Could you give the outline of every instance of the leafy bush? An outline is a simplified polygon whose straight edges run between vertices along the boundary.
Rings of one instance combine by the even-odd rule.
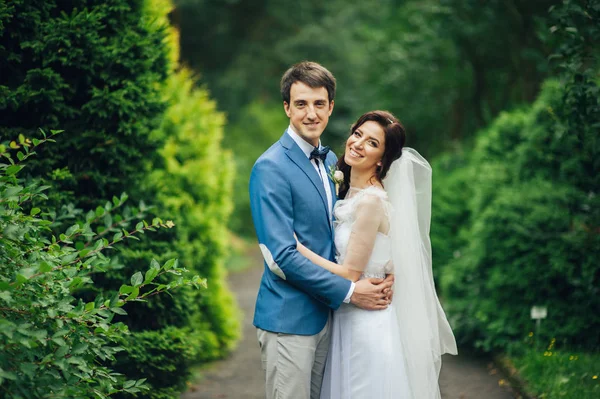
[[[237,316],[231,295],[224,282],[223,259],[226,251],[225,230],[230,210],[232,170],[228,156],[220,148],[223,119],[204,90],[192,90],[189,73],[175,76],[178,58],[178,35],[167,20],[173,6],[169,0],[54,2],[16,0],[0,3],[0,121],[0,136],[4,138],[33,131],[38,126],[66,128],[60,147],[44,147],[42,156],[31,162],[27,172],[54,188],[45,204],[48,209],[61,209],[69,204],[86,212],[96,208],[98,200],[126,190],[134,203],[143,202],[149,217],[160,215],[174,220],[182,229],[162,229],[150,238],[143,236],[121,246],[117,268],[112,268],[94,279],[95,287],[80,288],[77,295],[84,300],[93,300],[98,291],[118,291],[124,279],[142,269],[154,259],[161,264],[180,253],[182,265],[208,278],[210,288],[201,293],[185,287],[170,295],[152,296],[145,302],[131,303],[129,318],[115,318],[128,326],[132,335],[121,344],[125,349],[117,358],[114,368],[134,379],[148,371],[159,388],[146,392],[146,397],[177,396],[173,392],[182,387],[187,375],[183,370],[195,360],[223,356],[233,345],[238,335]],[[147,355],[154,354],[164,362],[151,371],[149,365],[159,363],[142,360],[143,344]],[[171,342],[171,346],[160,349],[145,337],[152,333],[158,342]],[[182,159],[186,161],[182,168],[173,167]],[[176,335],[186,342],[170,341]],[[162,275],[156,281],[166,283]]]
[[[599,307],[597,252],[600,247],[600,239],[591,226],[597,225],[598,209],[594,186],[597,175],[590,161],[600,155],[593,144],[593,135],[586,133],[586,129],[572,130],[565,126],[573,113],[567,100],[572,93],[556,82],[548,82],[536,103],[528,110],[520,110],[502,115],[487,131],[482,132],[475,149],[473,160],[473,194],[470,203],[471,216],[462,256],[445,267],[444,294],[449,299],[448,310],[463,341],[474,343],[485,349],[504,348],[531,328],[529,310],[532,305],[548,305],[549,317],[545,322],[545,338],[555,337],[562,343],[596,348],[600,345],[597,334],[591,333],[600,327],[600,317],[591,310]],[[599,98],[589,97],[586,93],[583,101],[598,102]]]
[[[529,308],[534,305],[547,305],[548,313],[540,339],[554,338],[560,347],[578,347],[593,351],[600,349],[600,339],[596,332],[600,327],[600,317],[595,310],[600,307],[598,262],[600,243],[600,198],[597,191],[600,183],[600,151],[598,131],[600,118],[600,89],[597,76],[600,69],[600,54],[592,44],[600,40],[600,2],[593,0],[581,6],[567,0],[552,10],[555,24],[551,29],[557,34],[558,50],[552,57],[560,60],[560,80],[547,81],[536,101],[530,106],[502,114],[486,129],[479,133],[467,172],[471,177],[471,198],[468,203],[469,218],[461,233],[465,244],[461,251],[461,256],[444,266],[442,281],[447,310],[461,340],[486,350],[507,349],[529,331],[533,322],[529,318]]]
[[[544,323],[543,337],[555,336],[563,342],[584,343],[592,347],[598,346],[597,337],[586,330],[600,325],[600,319],[589,311],[600,304],[593,291],[594,269],[584,265],[591,260],[576,239],[578,228],[573,225],[568,205],[578,200],[576,192],[569,187],[563,187],[544,181],[530,181],[523,185],[501,188],[493,202],[474,218],[471,233],[472,239],[465,251],[467,255],[456,260],[446,280],[445,296],[452,299],[448,311],[454,315],[456,324],[462,336],[488,350],[508,347],[510,343],[532,329],[529,312],[532,305],[544,305],[548,307],[550,316]],[[475,321],[474,329],[470,329],[468,324],[456,319],[456,315]]]
[[[470,217],[468,202],[472,194],[472,182],[471,170],[467,167],[469,161],[465,153],[458,151],[454,153],[447,153],[435,159],[432,163],[433,174],[432,185],[432,202],[431,239],[433,259],[433,269],[434,277],[438,285],[438,291],[443,297],[444,293],[440,290],[439,281],[443,268],[454,258],[460,256],[460,250],[466,244],[463,232],[463,226],[467,225]]]
[[[162,212],[178,222],[177,236],[172,239],[182,263],[208,279],[209,283],[207,290],[193,293],[187,300],[199,309],[190,317],[191,329],[188,333],[190,337],[201,344],[197,359],[206,360],[220,357],[229,352],[240,336],[239,313],[233,297],[226,284],[224,261],[227,254],[227,221],[232,210],[232,198],[240,195],[232,193],[232,184],[235,166],[231,154],[222,150],[219,145],[223,137],[224,115],[216,111],[216,104],[210,99],[207,90],[195,88],[191,73],[184,69],[170,77],[164,91],[170,105],[160,126],[153,134],[164,138],[166,144],[160,151],[161,159],[149,178]]]
[[[50,138],[29,140],[22,135],[15,141],[0,144],[0,155],[4,161],[0,166],[0,286],[0,388],[3,397],[20,398],[63,397],[105,397],[119,392],[132,394],[148,389],[144,376],[134,380],[127,380],[108,365],[123,348],[118,345],[130,333],[126,325],[113,320],[116,315],[127,316],[128,303],[143,301],[157,294],[185,286],[206,287],[206,281],[196,276],[190,278],[186,269],[178,266],[177,260],[171,259],[161,265],[154,259],[144,274],[139,270],[116,292],[107,292],[93,283],[97,276],[122,266],[116,257],[107,257],[106,252],[147,231],[172,227],[174,223],[156,218],[150,223],[143,220],[130,229],[131,224],[145,216],[147,209],[142,203],[139,207],[125,207],[126,195],[121,195],[86,213],[72,207],[64,207],[60,212],[31,206],[31,202],[44,203],[49,186],[41,186],[38,179],[20,177],[25,161],[35,153],[34,148],[47,141],[54,141]],[[77,293],[82,289],[98,291],[93,301],[84,301]],[[164,279],[167,274],[176,275],[176,279]],[[54,231],[64,231],[55,236]],[[164,283],[156,282],[162,278]]]
[[[130,183],[142,181],[150,166],[149,161],[161,143],[149,139],[149,134],[158,124],[167,105],[161,95],[160,85],[167,77],[171,67],[167,36],[166,14],[159,19],[151,5],[160,1],[148,0],[127,1],[123,0],[74,2],[49,2],[41,0],[17,0],[0,3],[0,99],[0,137],[7,139],[22,133],[32,136],[39,126],[66,130],[60,145],[42,148],[43,157],[33,160],[30,166],[41,177],[57,168],[69,168],[64,180],[55,180],[53,184],[60,184],[56,203],[72,201],[85,208],[94,207],[98,198],[111,197],[114,192],[127,191],[132,198],[140,199],[140,185]]]

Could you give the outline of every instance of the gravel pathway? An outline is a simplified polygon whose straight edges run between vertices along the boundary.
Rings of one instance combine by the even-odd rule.
[[[215,399],[219,398],[236,399],[255,399],[264,398],[263,374],[261,369],[260,356],[255,329],[252,325],[254,303],[261,275],[263,270],[262,265],[229,275],[229,283],[236,296],[244,315],[243,328],[243,337],[237,349],[226,359],[213,363],[202,371],[190,385],[190,390],[182,395],[180,399]],[[462,353],[458,356],[445,355],[440,378],[440,386],[443,399],[511,399],[515,398],[500,372],[494,368],[491,361]],[[256,265],[262,261],[257,259]]]

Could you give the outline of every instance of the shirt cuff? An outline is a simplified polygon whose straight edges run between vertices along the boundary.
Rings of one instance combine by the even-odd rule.
[[[350,303],[350,300],[352,295],[355,288],[355,283],[353,282],[351,282],[351,285],[349,290],[344,300],[342,301],[345,303]]]

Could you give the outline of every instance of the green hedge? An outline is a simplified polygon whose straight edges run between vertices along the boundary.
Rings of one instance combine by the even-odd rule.
[[[443,290],[447,310],[461,340],[485,349],[505,348],[528,334],[534,328],[529,316],[531,305],[546,305],[549,313],[542,330],[543,338],[555,337],[560,344],[579,345],[592,349],[599,348],[600,316],[594,310],[600,307],[597,260],[600,237],[592,226],[597,226],[599,214],[598,200],[595,194],[599,166],[593,164],[600,156],[600,148],[594,144],[596,139],[589,128],[568,128],[569,121],[577,111],[572,104],[597,107],[600,97],[581,92],[576,102],[570,102],[572,94],[567,85],[552,81],[546,84],[537,101],[530,107],[501,115],[487,130],[480,133],[470,165],[471,197],[467,204],[469,222],[462,233],[465,244],[458,258],[450,260],[443,270]]]
[[[175,256],[181,257],[181,264],[209,279],[209,288],[201,295],[184,288],[171,295],[153,296],[147,302],[127,305],[131,316],[123,319],[133,333],[125,345],[131,359],[120,358],[115,367],[129,375],[141,375],[147,364],[141,362],[142,345],[147,345],[145,351],[170,360],[152,372],[161,388],[149,390],[146,397],[175,397],[187,377],[185,370],[194,361],[224,356],[232,347],[238,335],[237,314],[231,294],[225,284],[223,261],[226,250],[226,226],[231,207],[230,203],[232,172],[231,159],[220,148],[223,120],[205,91],[192,89],[186,73],[176,76],[177,32],[168,26],[168,14],[173,6],[166,0],[58,2],[18,1],[0,3],[0,138],[12,137],[35,130],[38,126],[66,129],[60,148],[46,147],[29,172],[55,188],[46,205],[57,210],[71,203],[86,210],[96,208],[98,200],[126,190],[133,202],[153,207],[148,212],[174,219],[176,227],[124,245],[114,259],[120,266],[94,278],[101,290],[117,290],[125,277],[143,269],[153,259],[163,262]],[[151,332],[157,338],[176,335],[185,341],[160,350],[144,337]],[[95,296],[97,290],[81,290],[77,295],[86,300]],[[172,169],[173,163],[186,161],[183,170]]]
[[[170,78],[165,90],[170,106],[161,125],[154,134],[165,138],[165,145],[160,151],[162,162],[149,176],[162,208],[173,220],[178,221],[177,236],[174,242],[182,262],[205,276],[210,282],[207,289],[191,300],[200,308],[192,318],[192,334],[203,343],[202,350],[198,355],[200,360],[214,359],[228,353],[239,337],[239,314],[233,298],[226,284],[226,275],[224,263],[227,253],[227,221],[232,210],[232,185],[234,170],[233,158],[229,152],[225,152],[220,148],[225,120],[223,114],[217,112],[215,103],[210,99],[207,90],[196,89],[190,72],[184,69]]]

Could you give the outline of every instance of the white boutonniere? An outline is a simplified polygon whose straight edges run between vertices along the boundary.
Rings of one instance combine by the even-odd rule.
[[[336,196],[338,195],[339,191],[339,186],[344,180],[344,176],[343,172],[339,170],[333,165],[330,168],[329,173],[329,177],[331,180],[335,185]]]

